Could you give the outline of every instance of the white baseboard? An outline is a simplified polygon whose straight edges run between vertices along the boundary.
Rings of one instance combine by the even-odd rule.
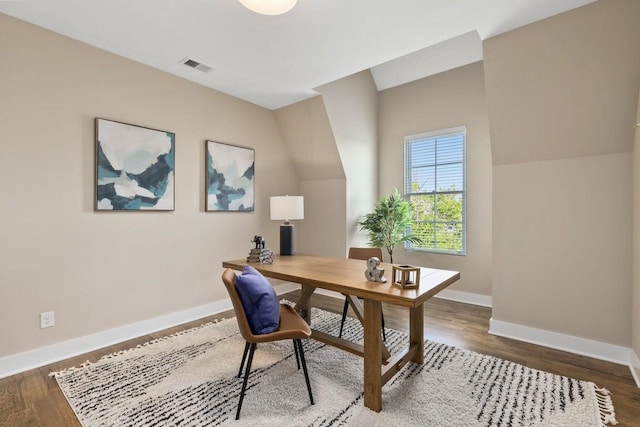
[[[492,297],[484,295],[448,289],[444,289],[437,294],[434,298],[439,298],[449,300],[485,307],[492,307]]]
[[[631,354],[629,367],[631,371],[633,377],[638,388],[640,388],[640,359],[636,353],[632,350],[631,349],[630,354]]]
[[[569,352],[628,366],[638,387],[640,388],[640,360],[638,356],[632,349],[624,347],[601,342],[529,327],[490,319],[490,326],[489,333],[495,335]],[[492,298],[488,296],[460,291],[446,289],[438,293],[435,297],[479,306],[492,307]],[[344,298],[341,293],[317,288],[316,293],[340,299]]]
[[[534,328],[496,320],[492,318],[490,322],[489,334],[513,339],[590,357],[597,359],[624,365],[630,366],[630,357],[631,349],[626,347],[610,344],[578,337]]]
[[[492,301],[491,297],[483,295],[459,291],[449,290],[443,290],[436,295],[435,298],[450,300],[475,305],[487,307],[491,307]],[[344,296],[338,292],[321,289],[316,289],[315,293],[340,299],[344,298]]]
[[[217,302],[149,319],[112,329],[0,358],[0,378],[2,378],[112,345],[175,326],[193,321],[231,309],[231,301],[227,298]],[[638,387],[640,387],[640,361],[635,353],[628,348],[576,337],[495,320],[491,318],[489,333],[496,335],[570,352],[629,366]],[[490,297],[458,291],[446,290],[438,294],[439,298],[447,299],[484,306],[492,306]],[[273,287],[279,295],[298,289],[300,285],[284,283]],[[336,292],[318,289],[317,293],[336,298],[343,298],[342,294]]]
[[[73,339],[0,358],[0,379],[22,372],[36,368],[112,345],[175,326],[193,321],[231,309],[232,305],[229,297],[219,301],[201,306],[137,322],[120,327]],[[278,295],[296,289],[296,285],[287,283],[273,287]]]
[[[274,288],[277,294],[279,295],[301,289],[299,284],[297,284],[289,282],[281,282],[281,284],[275,285]]]
[[[345,298],[343,294],[334,291],[322,289],[317,287],[314,293],[338,299],[343,299]]]

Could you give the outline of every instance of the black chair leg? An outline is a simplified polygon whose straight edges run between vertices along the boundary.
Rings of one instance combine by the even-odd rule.
[[[250,345],[250,343],[246,341],[244,350],[240,367],[238,373],[237,377],[240,378],[242,373],[242,371],[246,358]]]
[[[340,327],[339,335],[340,339],[342,337],[343,329],[347,314],[349,305],[346,297],[345,299]],[[385,328],[384,315],[381,309],[381,319],[382,331],[383,341],[386,342],[386,335]]]
[[[314,402],[309,378],[305,359],[304,354],[302,343],[300,339],[297,339],[293,341],[298,346],[300,358],[302,365],[305,378],[309,396],[311,405],[314,405]]]
[[[345,296],[345,300],[343,309],[341,322],[340,327],[339,335],[340,339],[342,337],[343,329],[347,314],[349,305],[348,302],[347,298]]]
[[[386,342],[386,337],[385,326],[384,315],[382,309],[381,312],[381,320],[382,332],[383,342]]]
[[[297,369],[299,370],[301,366],[300,367],[300,362],[298,348],[296,344],[296,343],[295,339],[291,341],[293,341],[294,349],[297,365]]]
[[[238,405],[235,419],[238,420],[240,416],[240,413],[244,397],[249,376],[253,358],[256,347],[256,343],[252,343],[250,346],[249,358],[248,359],[244,378],[240,396]]]

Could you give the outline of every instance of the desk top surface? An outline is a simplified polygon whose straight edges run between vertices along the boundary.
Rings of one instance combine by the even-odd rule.
[[[223,267],[241,271],[245,264],[250,265],[267,277],[301,284],[307,286],[326,289],[342,293],[408,307],[416,307],[453,283],[460,279],[460,273],[455,271],[428,268],[420,267],[419,288],[403,288],[399,285],[393,283],[392,270],[392,264],[382,263],[379,267],[385,270],[386,283],[373,282],[366,280],[367,260],[361,260],[300,254],[290,256],[277,256],[273,264],[249,263],[242,259],[223,262]]]

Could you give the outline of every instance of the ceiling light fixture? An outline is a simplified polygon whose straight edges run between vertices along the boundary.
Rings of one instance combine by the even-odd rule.
[[[251,10],[257,13],[267,15],[278,15],[283,14],[291,10],[296,4],[297,0],[239,0],[242,5]]]

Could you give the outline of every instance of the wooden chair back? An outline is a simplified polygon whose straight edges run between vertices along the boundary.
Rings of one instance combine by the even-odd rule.
[[[227,268],[223,273],[222,278],[233,305],[233,306],[240,332],[244,339],[249,342],[256,342],[255,336],[252,332],[243,306],[239,295],[235,286],[236,282],[236,275],[233,270]]]
[[[383,259],[383,255],[382,248],[376,247],[350,247],[349,249],[348,258],[352,259],[367,260],[372,257],[377,257],[382,263]]]

